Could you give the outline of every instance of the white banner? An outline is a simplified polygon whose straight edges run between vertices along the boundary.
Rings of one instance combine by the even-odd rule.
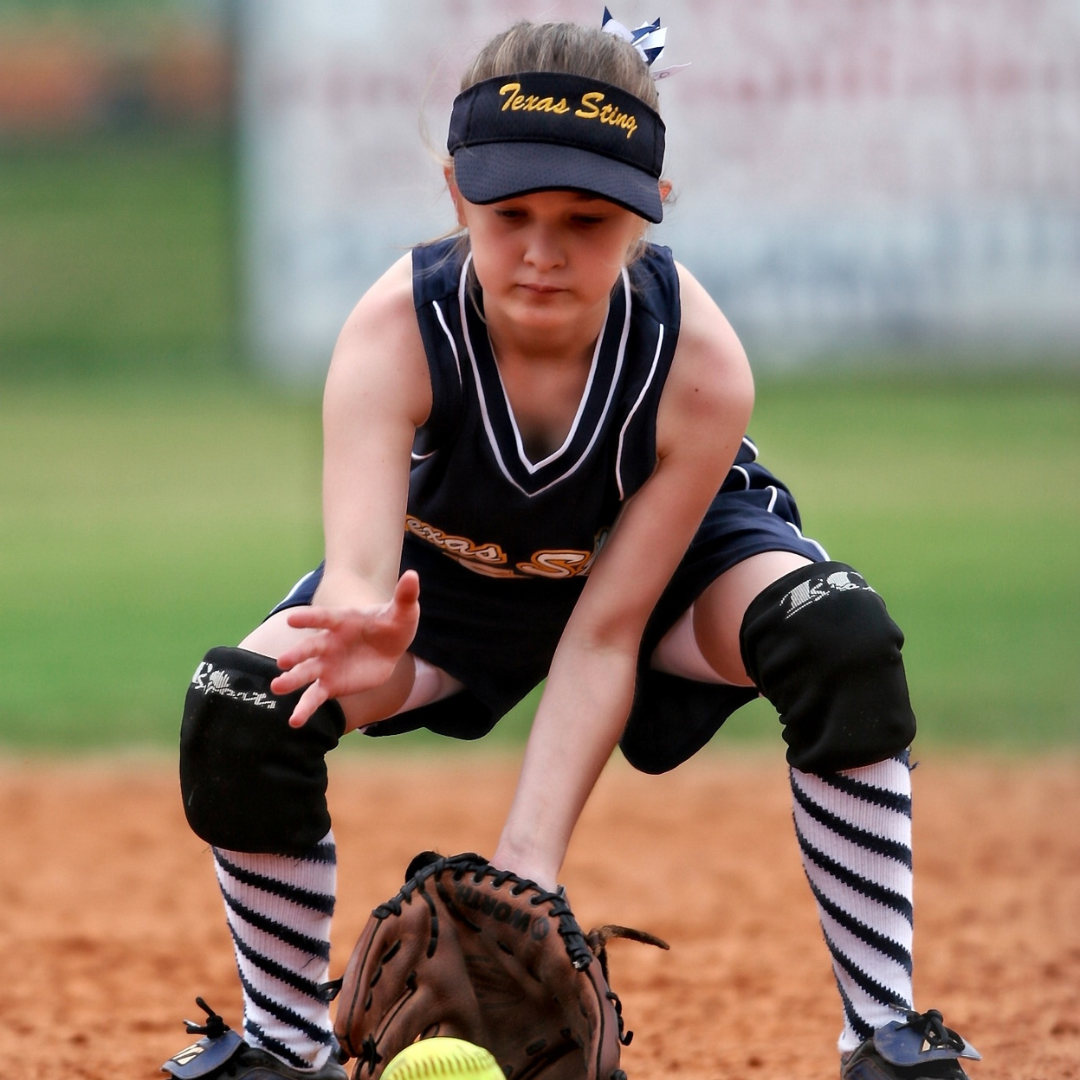
[[[663,65],[692,64],[660,85],[676,201],[654,234],[706,284],[740,332],[758,364],[857,354],[878,357],[915,351],[986,360],[1057,356],[1080,362],[1080,6],[1079,0],[877,0],[630,0],[613,8],[614,17],[631,27],[659,15],[670,30]],[[485,40],[518,18],[599,22],[604,3],[519,0],[238,0],[241,55],[241,122],[249,336],[255,354],[280,372],[315,377],[324,372],[337,331],[364,288],[414,242],[440,235],[454,226],[438,159],[460,73]]]

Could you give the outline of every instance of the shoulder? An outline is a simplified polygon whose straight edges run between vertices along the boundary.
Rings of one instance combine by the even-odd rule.
[[[742,434],[749,419],[754,397],[753,380],[745,351],[731,325],[706,290],[686,268],[675,263],[681,301],[681,325],[677,347],[662,402],[660,436],[666,432],[675,438],[681,438],[681,432],[707,428],[711,425],[738,426]],[[667,439],[657,449],[663,454]]]
[[[371,321],[390,319],[392,328],[398,319],[407,319],[415,323],[412,295],[412,257],[410,252],[398,259],[362,296],[347,319],[342,331],[343,336],[355,333],[358,327],[369,331]]]
[[[418,426],[430,411],[431,391],[424,349],[417,323],[413,299],[411,254],[407,254],[392,265],[364,294],[346,320],[335,347],[326,386],[326,402],[329,407],[336,399],[353,400],[359,395],[373,394],[379,401],[400,406]]]
[[[366,331],[372,328],[364,324],[370,320],[389,320],[388,328],[393,330],[400,319],[411,330],[415,330],[416,310],[427,300],[440,298],[448,293],[456,292],[464,254],[456,237],[417,246],[397,260],[364,294],[346,322],[343,333],[351,332],[358,322]]]

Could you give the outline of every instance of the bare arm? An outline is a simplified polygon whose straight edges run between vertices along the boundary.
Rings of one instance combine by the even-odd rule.
[[[300,724],[327,698],[355,694],[388,681],[410,643],[418,621],[418,582],[414,573],[398,578],[408,487],[410,453],[415,432],[432,408],[430,380],[413,304],[410,256],[401,259],[367,292],[347,320],[335,349],[325,389],[323,415],[324,441],[323,512],[327,565],[312,608],[299,608],[289,614],[288,625],[309,631],[277,657],[284,674],[274,681],[274,692],[287,693],[311,683],[293,714],[293,724]]]
[[[753,385],[745,354],[727,320],[692,276],[680,267],[683,322],[675,358],[660,404],[657,423],[658,465],[654,474],[624,508],[561,637],[531,732],[515,797],[493,861],[552,888],[578,817],[625,724],[633,698],[638,651],[647,619],[682,557],[735,456],[752,410]]]

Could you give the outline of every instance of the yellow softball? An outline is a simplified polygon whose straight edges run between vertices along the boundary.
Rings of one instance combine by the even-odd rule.
[[[393,1058],[382,1073],[382,1080],[505,1080],[504,1074],[493,1056],[488,1050],[464,1040],[445,1037],[433,1037],[413,1043]]]

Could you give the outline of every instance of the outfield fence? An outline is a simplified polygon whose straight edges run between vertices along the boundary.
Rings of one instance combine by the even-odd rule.
[[[654,238],[671,246],[717,297],[761,366],[847,357],[931,356],[985,365],[1049,359],[1080,366],[1080,8],[1073,0],[767,0],[675,0],[661,5],[625,0],[614,15],[631,26],[660,14],[671,31],[663,63],[692,65],[660,86],[670,136],[667,169],[679,196]],[[237,0],[248,329],[256,353],[274,368],[295,374],[321,373],[338,329],[359,293],[411,243],[443,232],[454,224],[437,161],[456,84],[468,59],[489,36],[519,18],[600,21],[594,0],[417,0],[393,7],[371,0]]]

